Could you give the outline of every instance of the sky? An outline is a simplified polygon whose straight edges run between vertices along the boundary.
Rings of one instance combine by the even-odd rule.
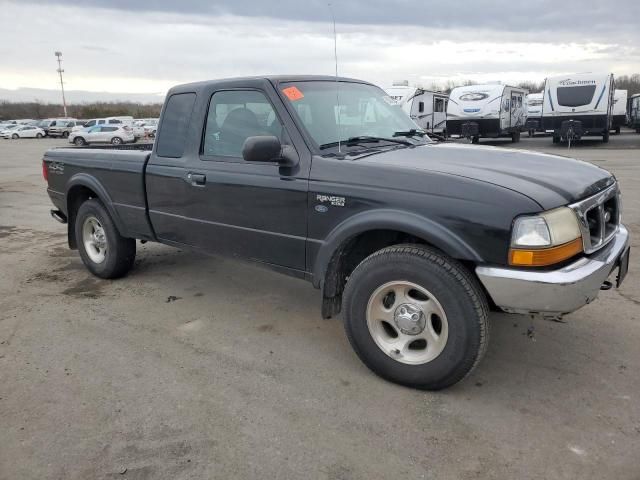
[[[0,97],[39,96],[48,100],[59,88],[54,51],[62,51],[65,85],[73,101],[92,100],[100,91],[103,98],[122,98],[161,101],[167,89],[178,83],[237,76],[273,74],[331,74],[335,73],[332,13],[326,1],[306,0],[159,0],[155,1],[115,0],[0,0]],[[513,83],[525,80],[542,81],[546,76],[588,71],[611,71],[618,75],[640,73],[640,0],[582,0],[578,2],[483,0],[450,2],[434,1],[333,0],[337,37],[338,69],[340,75],[364,79],[385,87],[400,79],[424,86],[465,80]]]

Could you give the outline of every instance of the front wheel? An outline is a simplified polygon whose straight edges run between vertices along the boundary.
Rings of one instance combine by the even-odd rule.
[[[119,137],[114,137],[113,139],[112,137],[111,143],[114,145],[121,145],[123,142],[121,138]]]
[[[512,143],[516,143],[520,141],[520,133],[518,130],[517,132],[513,132],[511,135],[511,139]]]
[[[37,133],[36,136],[37,139],[39,139],[43,138],[43,135],[41,133]]]
[[[343,298],[344,324],[350,343],[361,360],[374,372],[387,380],[411,387],[438,391],[454,384],[469,374],[482,358],[488,344],[488,306],[478,282],[459,264],[438,251],[421,245],[400,245],[385,248],[366,258],[354,271],[348,281]]]
[[[82,260],[89,271],[100,278],[111,279],[124,276],[132,267],[135,259],[136,247],[135,240],[121,236],[111,217],[106,209],[98,199],[89,199],[82,204],[78,210],[75,221],[75,234],[76,242]]]
[[[608,143],[610,138],[610,132],[608,130],[603,133],[603,143]]]
[[[13,134],[12,134],[11,138],[14,139],[18,139],[19,137],[19,135],[15,133]]]
[[[86,142],[83,137],[76,137],[73,142],[76,146],[83,146],[87,143]]]

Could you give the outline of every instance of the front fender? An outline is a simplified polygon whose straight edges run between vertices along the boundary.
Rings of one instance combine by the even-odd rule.
[[[335,252],[348,240],[368,231],[379,230],[393,230],[417,237],[441,250],[453,258],[478,262],[482,262],[482,256],[454,232],[428,218],[413,213],[390,209],[380,209],[359,213],[347,219],[335,227],[322,243],[316,256],[313,268],[313,282],[316,287],[321,286],[329,265]]]

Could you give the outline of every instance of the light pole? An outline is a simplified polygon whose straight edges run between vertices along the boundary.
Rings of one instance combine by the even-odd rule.
[[[67,109],[65,96],[63,79],[62,74],[64,71],[61,66],[62,60],[62,52],[56,50],[55,55],[57,57],[58,67],[57,72],[59,73],[61,86],[63,103],[64,113],[65,119],[67,116]]]

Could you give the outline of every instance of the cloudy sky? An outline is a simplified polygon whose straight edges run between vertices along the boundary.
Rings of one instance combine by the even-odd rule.
[[[79,91],[147,94],[145,98],[161,95],[172,85],[197,80],[245,75],[304,73],[332,74],[334,70],[331,16],[326,0],[162,0],[151,2],[132,0],[0,0],[0,89],[34,88],[55,90],[58,86],[54,50],[63,51],[66,88]],[[338,32],[339,74],[362,78],[384,86],[401,79],[426,86],[451,80],[500,81],[543,80],[546,75],[606,69],[619,75],[640,72],[640,0],[585,0],[569,2],[550,1],[473,0],[453,2],[422,0],[333,0]]]

